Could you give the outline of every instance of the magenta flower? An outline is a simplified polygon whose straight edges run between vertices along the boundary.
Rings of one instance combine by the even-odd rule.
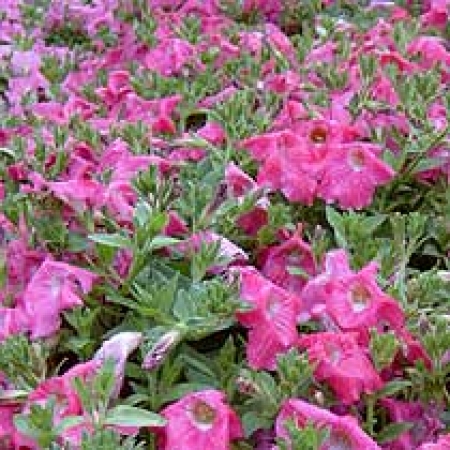
[[[249,312],[238,312],[237,317],[239,322],[250,329],[247,347],[247,358],[251,367],[258,369],[265,368],[274,369],[277,354],[284,353],[297,342],[297,319],[300,309],[300,299],[296,296],[277,286],[264,277],[253,268],[248,267],[239,270],[241,278],[241,298],[254,307]]]
[[[384,293],[377,285],[376,278],[378,267],[377,263],[370,263],[358,272],[349,275],[336,281],[330,291],[326,302],[327,312],[342,331],[357,331],[362,342],[368,343],[370,328],[378,328],[380,332],[388,326],[392,330],[400,330],[404,325],[404,315],[402,309],[396,301]]]
[[[336,250],[328,252],[325,256],[325,260],[324,265],[325,271],[319,274],[315,277],[309,280],[303,289],[301,297],[303,302],[303,309],[308,319],[312,316],[322,318],[326,307],[327,301],[335,285],[339,280],[344,279],[353,273],[349,267],[347,253],[343,250]]]
[[[147,69],[157,72],[163,76],[170,76],[182,74],[182,70],[188,63],[198,68],[202,67],[197,57],[195,47],[188,42],[177,38],[167,38],[162,42],[148,52],[145,58],[145,65]]]
[[[87,380],[94,376],[97,370],[100,366],[100,362],[96,361],[87,361],[89,362],[79,364],[73,367],[63,375],[50,378],[39,384],[35,390],[31,392],[28,398],[28,405],[35,403],[41,404],[45,404],[52,396],[56,397],[57,403],[55,410],[55,420],[58,421],[69,415],[78,415],[82,413],[82,408],[81,401],[73,385],[73,381],[76,377],[82,380]]]
[[[241,146],[249,151],[253,158],[262,163],[258,175],[258,183],[273,190],[279,190],[291,201],[311,204],[317,196],[329,202],[337,202],[344,208],[362,208],[371,202],[376,187],[387,183],[394,177],[394,171],[377,157],[381,149],[377,145],[354,141],[358,133],[354,127],[341,125],[334,121],[314,120],[309,122],[294,124],[291,129],[251,137],[241,142]]]
[[[251,137],[242,142],[242,147],[247,149],[255,159],[263,163],[258,174],[258,184],[268,187],[273,190],[281,190],[290,201],[300,201],[311,205],[316,195],[317,185],[317,171],[321,169],[317,167],[317,157],[307,145],[305,141],[289,130]]]
[[[450,16],[449,8],[450,6],[450,0],[431,0],[429,3],[429,7],[425,13],[421,17],[421,21],[424,26],[428,25],[436,27],[443,28],[448,24],[448,20]]]
[[[84,414],[82,404],[80,399],[73,384],[74,379],[79,378],[83,383],[94,377],[101,364],[97,361],[90,361],[76,365],[63,375],[48,379],[38,385],[36,389],[30,393],[28,400],[21,412],[27,414],[32,404],[38,404],[44,407],[51,398],[56,400],[53,419],[55,427],[67,416],[79,416]],[[90,432],[94,429],[87,419],[83,422],[75,426],[66,428],[60,436],[61,440],[71,445],[71,448],[78,448],[83,432]],[[20,433],[18,433],[19,437],[24,438]],[[39,449],[37,446],[32,448]]]
[[[360,344],[367,345],[370,337],[370,329],[374,328],[381,332],[386,331],[386,327],[398,333],[404,328],[404,314],[398,302],[384,293],[378,286],[376,279],[378,268],[377,263],[370,263],[358,272],[353,272],[349,266],[348,257],[344,251],[340,250],[327,253],[325,263],[326,271],[310,280],[303,289],[302,296],[306,311],[333,330],[353,331],[358,333],[358,340]]]
[[[79,292],[86,294],[90,291],[97,276],[90,271],[76,267],[67,264],[46,259],[33,276],[27,286],[23,296],[23,301],[24,309],[28,317],[31,334],[32,339],[49,336],[58,330],[60,325],[60,313],[64,310],[69,309],[83,304]]]
[[[379,159],[376,154],[378,150],[373,144],[359,143],[341,145],[331,156],[317,194],[328,202],[337,201],[341,207],[359,209],[370,204],[376,187],[388,183],[394,176],[394,171],[386,164]]]
[[[418,450],[446,450],[450,449],[450,434],[445,434],[447,435],[440,436],[438,440],[435,442],[429,442],[422,444],[419,448],[418,446]]]
[[[387,410],[392,422],[397,423],[408,422],[414,424],[410,430],[403,433],[390,445],[389,450],[407,450],[417,448],[422,444],[434,440],[437,436],[439,431],[443,429],[444,425],[439,418],[441,412],[440,408],[424,405],[418,402],[406,402],[389,398],[383,398],[380,402],[383,407]]]
[[[277,285],[287,290],[300,295],[307,281],[305,277],[289,273],[290,268],[302,270],[306,275],[313,276],[316,271],[314,260],[310,245],[305,242],[300,236],[301,230],[298,230],[288,239],[279,245],[269,247],[264,253],[263,263],[262,264],[261,273]]]
[[[257,184],[252,178],[233,163],[227,165],[225,172],[225,182],[229,196],[236,198],[238,202],[243,201],[245,195],[248,194],[255,193],[258,188]],[[253,236],[267,223],[269,202],[268,197],[264,196],[257,201],[255,206],[252,210],[245,213],[238,217],[236,224],[246,233]]]
[[[232,440],[242,437],[243,433],[242,427],[236,414],[225,402],[225,397],[223,393],[215,390],[207,390],[189,394],[164,409],[161,414],[169,421],[162,431],[156,430],[160,437],[160,450],[228,450]]]
[[[211,231],[202,231],[192,235],[186,240],[174,246],[174,249],[184,254],[189,254],[198,252],[202,245],[209,244],[219,244],[218,256],[223,259],[225,265],[234,262],[244,262],[248,260],[248,255],[239,247],[228,239]],[[217,270],[219,267],[215,267]]]
[[[382,381],[364,350],[357,344],[357,336],[352,333],[321,332],[303,336],[299,340],[299,347],[307,349],[310,363],[315,366],[314,376],[317,380],[328,384],[341,402],[348,405],[354,403],[360,399],[362,393],[373,393],[382,387]]]
[[[421,36],[411,41],[407,48],[407,52],[410,54],[418,54],[421,56],[422,64],[426,69],[430,69],[439,62],[441,63],[443,67],[450,67],[450,53],[445,46],[445,40],[434,36]]]
[[[87,209],[91,209],[95,207],[100,207],[104,190],[104,186],[97,181],[82,178],[65,181],[50,181],[45,183],[45,186],[52,192],[54,196],[58,198],[76,211],[81,212]]]
[[[313,405],[302,400],[292,399],[284,403],[277,418],[275,427],[277,436],[288,439],[288,434],[285,428],[285,424],[287,420],[293,420],[297,427],[302,428],[308,424],[312,424],[316,427],[320,429],[328,430],[329,436],[320,448],[320,450],[381,450],[381,448],[363,431],[355,418],[351,416],[338,416],[326,410]]]
[[[25,449],[28,450],[39,450],[39,448],[32,439],[22,435],[16,428],[14,424],[14,415],[21,413],[21,405],[17,404],[7,404],[3,405],[0,405],[0,449],[5,450]]]

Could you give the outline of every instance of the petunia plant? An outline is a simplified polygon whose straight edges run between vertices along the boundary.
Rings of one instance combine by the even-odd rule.
[[[405,1],[266,0],[38,0],[3,0],[0,10],[0,449],[301,450],[355,449],[411,450],[448,449],[450,440],[450,311],[450,97],[449,0]]]

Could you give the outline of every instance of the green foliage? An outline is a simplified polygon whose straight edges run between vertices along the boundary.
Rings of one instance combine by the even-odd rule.
[[[377,330],[372,330],[370,344],[370,353],[376,369],[380,371],[387,367],[389,367],[393,361],[398,351],[400,345],[394,333],[390,332],[379,334]]]
[[[297,350],[292,350],[278,357],[277,369],[274,375],[264,371],[256,371],[243,368],[240,372],[238,383],[241,393],[245,396],[242,405],[242,418],[246,435],[250,435],[259,428],[269,428],[283,401],[292,398],[309,398],[313,380],[312,375],[313,369],[309,364],[305,354],[300,355]]]
[[[308,423],[305,427],[299,428],[296,425],[294,421],[287,420],[284,426],[288,432],[289,438],[285,440],[281,438],[277,440],[277,448],[280,450],[319,450],[329,437],[329,431],[326,429],[321,429],[312,424]]]
[[[32,343],[23,335],[15,335],[7,338],[0,346],[0,371],[9,379],[14,381],[16,388],[28,391],[36,387],[39,382],[45,380],[47,373],[47,359],[49,355],[49,349],[42,343],[36,342]]]

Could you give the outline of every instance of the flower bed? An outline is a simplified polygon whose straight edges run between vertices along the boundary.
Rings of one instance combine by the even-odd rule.
[[[450,448],[450,336],[448,332],[450,313],[450,2],[446,0],[415,1],[249,0],[166,1],[162,0],[3,0],[0,10],[0,293],[0,449],[159,449],[163,450],[330,449],[442,450]]]

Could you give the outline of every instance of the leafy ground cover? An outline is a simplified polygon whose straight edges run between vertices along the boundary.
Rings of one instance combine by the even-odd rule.
[[[442,450],[450,448],[449,374],[450,370],[450,132],[450,4],[449,0],[401,1],[117,0],[2,0],[0,8],[0,299],[0,449],[135,449],[188,450],[265,449]]]

